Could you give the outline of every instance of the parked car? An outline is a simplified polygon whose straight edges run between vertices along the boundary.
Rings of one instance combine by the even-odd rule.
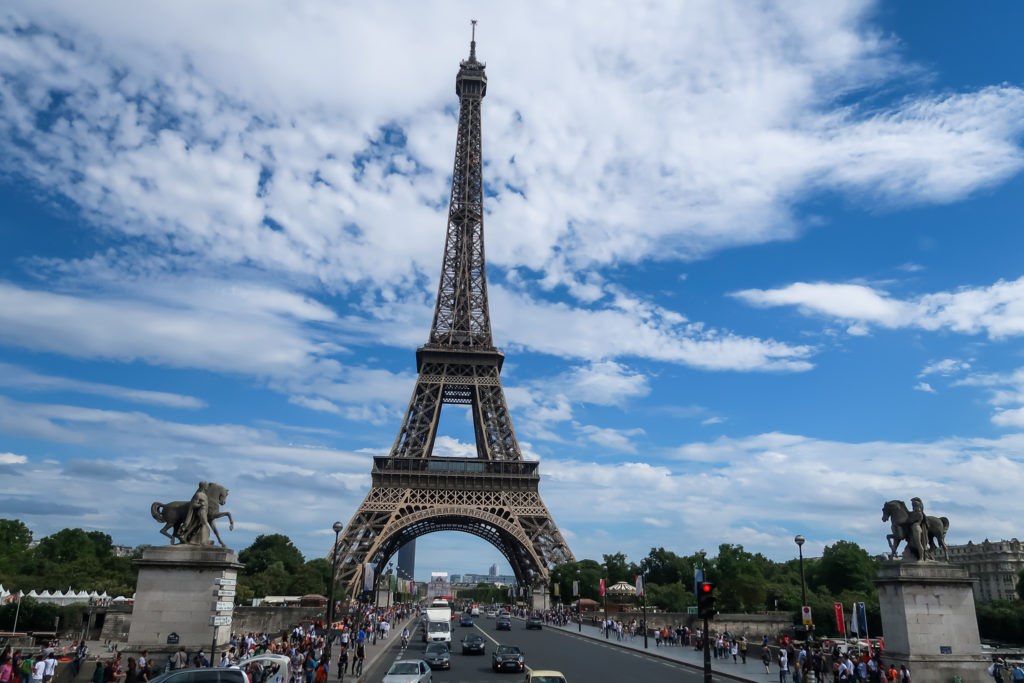
[[[430,667],[425,661],[419,660],[397,660],[391,665],[383,679],[383,683],[432,683],[432,673]]]
[[[542,630],[543,622],[540,616],[534,615],[528,618],[526,622],[525,629],[531,629]]]
[[[442,669],[447,670],[451,668],[451,654],[447,643],[441,642],[437,642],[428,644],[424,652],[424,659],[432,669]]]
[[[461,640],[462,652],[463,655],[472,654],[484,654],[486,647],[486,641],[479,633],[471,633]]]
[[[557,671],[549,670],[535,670],[527,673],[524,683],[567,683],[566,679],[563,674]]]
[[[465,627],[469,627],[473,626],[473,618],[468,614],[464,614],[460,621],[460,626]]]
[[[511,618],[507,617],[498,617],[496,620],[496,630],[511,630]]]
[[[509,670],[523,672],[525,669],[525,653],[515,646],[499,645],[492,655],[492,666],[494,671],[505,671]]]

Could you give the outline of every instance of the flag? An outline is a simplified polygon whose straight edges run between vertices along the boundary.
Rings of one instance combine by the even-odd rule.
[[[838,634],[845,634],[846,630],[842,603],[838,602],[834,603],[834,609]]]
[[[374,584],[375,564],[373,563],[367,562],[363,564],[363,590],[373,590]]]
[[[635,580],[636,590],[636,594],[638,598],[644,596],[644,591],[643,580],[642,575],[636,575]]]
[[[850,618],[850,635],[857,637],[859,636],[859,630],[857,622],[857,607],[856,603],[853,603]]]
[[[599,587],[599,595],[604,597],[605,593],[605,579],[601,577]]]
[[[858,632],[863,633],[866,640],[868,637],[868,630],[867,625],[865,603],[863,602],[856,603],[858,624],[859,627]]]
[[[579,582],[580,581],[577,580],[573,581],[572,593],[573,592],[573,597],[578,597],[579,595]]]
[[[560,584],[555,582],[554,587],[554,596],[556,597],[560,596]]]
[[[693,591],[695,595],[698,593],[698,588],[700,584],[704,582],[704,574],[702,569],[696,569],[695,571],[694,584]]]

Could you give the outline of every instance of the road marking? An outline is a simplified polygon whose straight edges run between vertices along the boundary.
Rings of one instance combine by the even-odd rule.
[[[501,645],[501,643],[481,628],[474,623],[473,627],[479,630],[483,635],[496,645]],[[527,672],[533,671],[524,661],[524,671]]]

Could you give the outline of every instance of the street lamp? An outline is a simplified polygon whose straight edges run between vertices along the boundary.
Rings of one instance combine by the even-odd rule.
[[[335,618],[335,588],[337,576],[338,550],[339,536],[344,527],[340,521],[337,521],[331,526],[335,533],[335,543],[332,549],[332,570],[329,591],[328,618],[327,631],[327,642],[325,646],[326,654],[329,662],[331,650],[331,645],[334,637],[333,630],[333,625]]]
[[[387,608],[389,609],[391,605],[391,600],[392,582],[391,584],[392,574],[393,562],[389,562],[387,568],[387,585],[388,589]]]
[[[809,655],[813,629],[813,623],[804,619],[804,609],[807,605],[805,577],[804,572],[804,562],[802,552],[802,547],[805,542],[805,538],[799,534],[795,536],[794,541],[798,547],[801,582],[801,622],[806,628],[805,646]]]

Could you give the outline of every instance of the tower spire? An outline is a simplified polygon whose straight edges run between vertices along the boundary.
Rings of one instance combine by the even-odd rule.
[[[472,33],[471,38],[470,61],[476,61],[476,54],[475,29],[477,22],[474,18],[471,22],[472,27],[471,29]]]

